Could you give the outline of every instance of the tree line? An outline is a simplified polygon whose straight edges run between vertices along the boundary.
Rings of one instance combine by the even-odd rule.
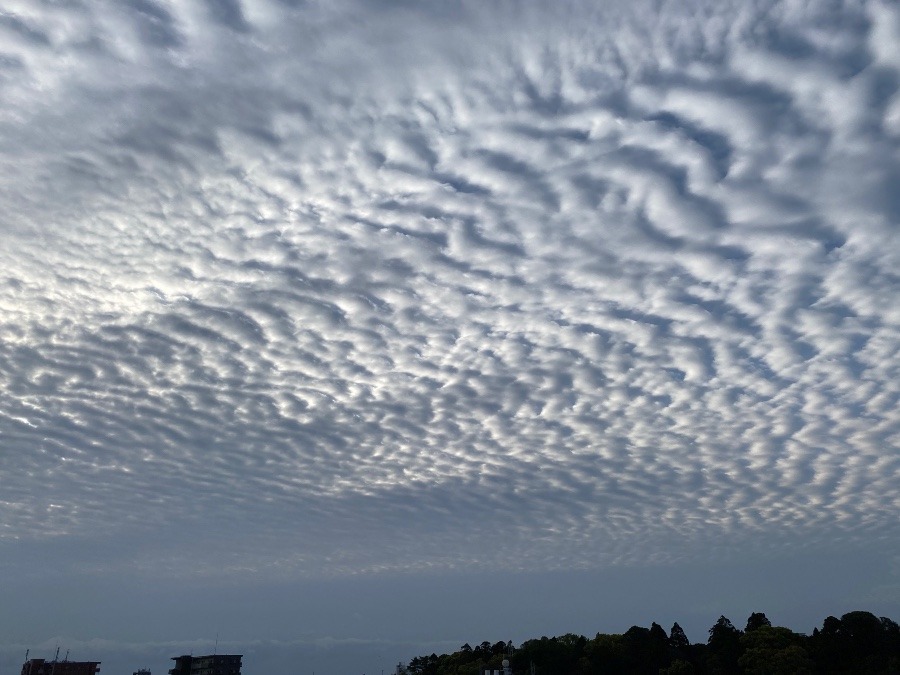
[[[764,613],[753,612],[741,631],[724,615],[709,629],[706,643],[690,643],[677,621],[668,633],[655,621],[649,628],[634,625],[622,634],[598,634],[593,638],[572,634],[528,640],[516,648],[511,642],[483,642],[473,647],[466,643],[453,654],[418,656],[411,660],[406,668],[407,675],[481,675],[486,668],[500,670],[503,659],[508,659],[514,675],[603,675],[607,674],[664,675],[900,675],[900,626],[893,620],[864,611],[853,611],[838,618],[830,616],[809,635],[772,625]]]

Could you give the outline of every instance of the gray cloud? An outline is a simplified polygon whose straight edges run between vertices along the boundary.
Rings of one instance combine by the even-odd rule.
[[[890,3],[674,3],[652,12],[628,5],[451,3],[432,8],[401,3],[135,2],[8,6],[0,21],[0,199],[4,205],[0,284],[0,546],[93,542],[71,564],[108,572],[129,564],[150,575],[238,575],[250,569],[289,577],[432,569],[575,569],[651,560],[656,562],[864,541],[896,534],[898,510],[898,238],[900,14]],[[206,550],[175,555],[171,542],[204,540]]]

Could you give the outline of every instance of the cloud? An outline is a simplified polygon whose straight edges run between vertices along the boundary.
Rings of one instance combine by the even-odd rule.
[[[96,5],[11,3],[0,24],[9,39],[0,63],[0,194],[4,207],[0,283],[1,538],[10,542],[127,542],[103,563],[87,549],[73,559],[98,570],[133,563],[135,540],[159,544],[136,564],[150,574],[236,574],[250,569],[301,576],[426,569],[555,569],[706,556],[713,542],[734,550],[856,541],[896,531],[897,426],[898,268],[896,7],[883,3],[698,3],[694,6],[536,4],[524,12],[505,3],[414,6],[402,3],[135,2]],[[207,553],[172,554],[167,542],[208,541]]]

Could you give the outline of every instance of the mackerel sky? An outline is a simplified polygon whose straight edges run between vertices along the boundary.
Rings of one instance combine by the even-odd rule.
[[[431,645],[627,629],[631,623],[680,620],[696,642],[722,612],[740,625],[752,610],[807,633],[827,615],[862,609],[900,616],[900,4],[862,0],[530,1],[274,0],[4,0],[0,9],[0,640],[0,671],[17,668],[27,647],[47,658],[59,642],[77,657],[163,672],[169,655],[210,650],[219,630],[225,649],[245,653],[248,675],[302,654],[324,674],[336,657],[374,672]]]

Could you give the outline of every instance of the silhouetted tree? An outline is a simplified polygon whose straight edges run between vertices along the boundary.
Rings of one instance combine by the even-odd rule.
[[[655,622],[649,629],[634,625],[622,635],[597,634],[593,640],[571,633],[557,637],[526,641],[518,650],[513,651],[511,642],[483,642],[473,649],[467,642],[454,654],[419,656],[409,661],[409,675],[480,675],[485,668],[499,669],[502,659],[510,652],[513,671],[519,675],[527,674],[534,663],[536,675],[812,675],[900,675],[900,626],[888,617],[879,618],[868,612],[851,612],[838,619],[830,615],[809,638],[782,627],[772,626],[763,613],[755,612],[748,618],[746,631],[737,630],[723,615],[710,630],[707,644],[690,644],[681,627],[675,622],[669,635]]]
[[[652,622],[649,634],[649,643],[651,667],[655,675],[662,668],[668,666],[671,660],[669,650],[668,637],[663,628],[657,622]]]
[[[754,629],[746,632],[740,638],[742,653],[737,663],[746,675],[812,675],[815,665],[803,645],[804,641],[803,637],[786,628],[762,624]]]
[[[840,619],[830,616],[826,618],[820,631],[815,632],[809,640],[809,648],[817,667],[817,672],[828,674],[846,673],[851,674],[871,674],[875,675],[900,673],[900,627],[890,619],[877,617],[869,612],[855,611],[843,615]]]
[[[544,636],[538,640],[527,640],[516,652],[511,659],[514,672],[529,669],[531,662],[535,664],[537,672],[543,675],[571,673],[583,655],[587,639],[581,635],[567,634],[559,637],[548,638]]]
[[[745,632],[749,632],[764,626],[771,626],[771,622],[764,613],[758,612],[753,612],[749,617],[745,628]]]
[[[592,673],[602,675],[609,673],[609,675],[627,672],[628,658],[622,635],[611,635],[598,633],[594,639],[590,641],[586,647],[586,653],[592,668]]]
[[[668,638],[663,628],[654,622],[650,629],[638,626],[632,626],[621,638],[626,651],[627,667],[627,672],[653,675],[657,675],[660,669],[668,665],[669,660],[668,647]]]
[[[828,616],[824,621],[821,631],[815,629],[809,643],[811,653],[816,663],[818,672],[825,673],[833,673],[842,660],[840,639],[841,629],[841,621],[833,616]]]
[[[686,650],[690,647],[690,643],[682,627],[676,622],[675,622],[670,630],[669,641],[670,646],[675,650],[680,652]]]
[[[841,621],[833,616],[829,616],[824,620],[822,633],[827,637],[833,637],[839,634],[841,630]]]
[[[672,627],[668,639],[669,654],[673,667],[676,661],[680,661],[691,662],[691,645],[685,633],[679,624],[675,622]]]
[[[741,649],[739,641],[742,633],[734,627],[730,620],[721,615],[717,622],[709,631],[707,655],[707,672],[715,674],[730,674],[738,672],[738,660]]]

